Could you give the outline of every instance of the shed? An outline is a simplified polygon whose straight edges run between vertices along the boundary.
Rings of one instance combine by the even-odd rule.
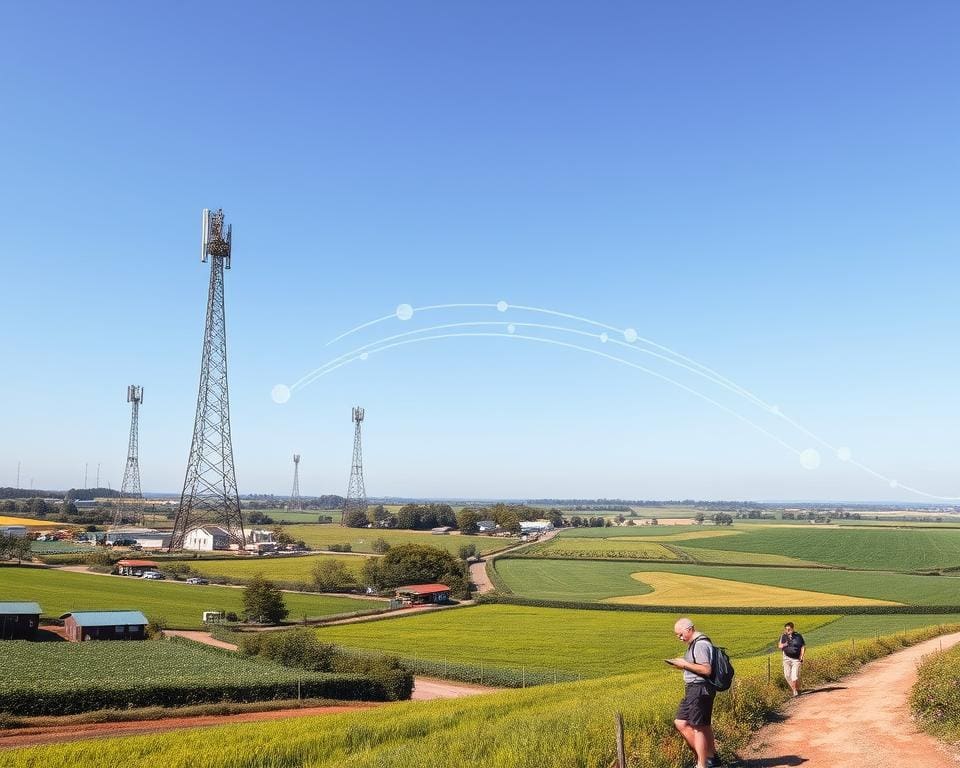
[[[436,535],[445,535],[449,534],[452,529],[450,526],[439,526],[431,529],[431,534]]]
[[[450,586],[443,584],[426,584],[396,587],[396,598],[406,605],[439,604],[448,602],[450,594]]]
[[[64,621],[65,634],[68,640],[77,642],[88,640],[145,640],[145,628],[148,621],[141,611],[83,611],[63,614],[60,618]]]
[[[495,521],[491,520],[482,520],[477,523],[477,531],[480,533],[490,533],[494,532],[498,529],[498,525]]]
[[[38,627],[41,608],[37,602],[0,602],[0,639],[12,639],[17,638],[28,639],[33,638]]]
[[[157,562],[148,560],[126,559],[117,562],[118,571],[120,575],[127,576],[134,576],[138,577],[142,576],[145,571],[156,570],[159,566]]]

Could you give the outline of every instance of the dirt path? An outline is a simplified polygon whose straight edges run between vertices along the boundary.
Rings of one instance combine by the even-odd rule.
[[[799,766],[806,768],[828,768],[882,764],[915,768],[958,768],[958,759],[944,745],[916,729],[912,721],[907,700],[916,678],[916,668],[923,656],[960,642],[960,632],[926,641],[871,663],[858,673],[836,684],[809,691],[786,705],[784,709],[785,722],[768,725],[761,729],[741,754],[743,768],[775,768]]]
[[[151,720],[24,728],[0,731],[0,749],[21,747],[97,738],[155,733],[179,729],[301,717],[314,715],[342,713],[367,709],[383,705],[378,703],[366,703],[354,705],[314,707],[223,715],[170,718]]]
[[[555,530],[548,532],[539,538],[537,542],[525,542],[488,555],[479,561],[470,564],[469,569],[470,578],[476,588],[476,594],[484,594],[494,591],[495,587],[488,576],[487,566],[488,562],[508,553],[513,553],[531,546],[535,543],[542,543],[554,537],[559,532]]]

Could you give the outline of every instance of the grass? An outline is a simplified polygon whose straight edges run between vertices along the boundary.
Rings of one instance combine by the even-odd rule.
[[[243,589],[217,586],[200,586],[164,581],[147,581],[126,577],[105,576],[30,567],[20,568],[0,568],[0,592],[6,600],[36,601],[40,603],[45,617],[54,618],[70,611],[123,609],[140,610],[150,619],[164,618],[171,627],[202,628],[202,612],[209,610],[241,613]],[[306,615],[310,618],[367,609],[375,605],[371,601],[294,593],[285,593],[284,598],[293,622]]]
[[[201,754],[204,768],[426,768],[433,766],[488,765],[500,768],[607,768],[614,758],[613,724],[615,711],[624,713],[628,764],[633,768],[679,768],[690,760],[672,726],[673,713],[681,694],[678,674],[655,659],[632,674],[454,700],[393,704],[358,713],[178,731],[176,738],[161,734],[98,740],[94,749],[87,741],[5,751],[4,756],[8,768],[109,768],[141,762],[172,768],[193,768]],[[739,683],[735,691],[718,697],[715,724],[722,749],[736,748],[786,696],[777,675],[772,684],[765,684],[766,658],[736,658]],[[930,634],[916,631],[910,638],[858,644],[855,653],[845,646],[822,649],[830,664],[807,679],[808,683],[823,684],[859,668],[862,664]]]
[[[494,561],[494,566],[500,577],[515,594],[536,599],[572,601],[597,601],[612,597],[643,594],[631,574],[642,570],[646,572],[662,572],[727,579],[740,582],[898,602],[913,605],[960,605],[960,576],[925,576],[886,572],[852,571],[805,568],[754,567],[612,562],[589,562],[566,560],[526,559],[511,557]]]
[[[719,578],[662,572],[635,572],[630,576],[650,588],[642,594],[609,598],[604,602],[637,605],[660,605],[664,606],[693,605],[708,607],[805,606],[803,607],[896,604],[889,601],[755,584]]]
[[[485,553],[501,549],[518,542],[518,539],[497,538],[485,536],[433,535],[429,532],[422,532],[402,530],[348,528],[337,525],[294,525],[285,527],[285,531],[295,539],[302,539],[313,549],[325,550],[331,544],[350,543],[353,552],[372,553],[372,542],[381,537],[392,546],[408,543],[426,544],[457,554],[459,547],[465,544],[475,544],[481,553]]]
[[[571,610],[503,605],[484,605],[372,622],[318,628],[322,640],[354,648],[385,650],[403,656],[411,656],[512,668],[525,666],[543,669],[555,668],[592,677],[633,671],[652,664],[662,664],[661,658],[677,655],[681,648],[672,632],[673,618],[667,615],[608,611]],[[757,652],[767,646],[767,638],[788,619],[774,616],[702,616],[693,618],[739,655]],[[809,626],[821,626],[833,619],[827,615],[807,618]]]
[[[311,584],[311,571],[318,563],[334,560],[342,563],[352,572],[359,577],[365,558],[361,556],[326,554],[300,556],[264,557],[249,559],[234,558],[219,560],[195,560],[171,561],[186,563],[195,571],[207,576],[218,577],[229,577],[240,580],[248,579],[259,572],[268,579],[280,582]],[[165,560],[161,566],[167,564]]]
[[[654,541],[623,537],[612,539],[556,537],[548,541],[535,543],[524,551],[524,555],[531,557],[584,558],[636,559],[667,560],[683,559],[681,555],[660,543]]]
[[[947,650],[938,652],[924,658],[918,668],[918,677],[911,693],[910,702],[911,709],[916,719],[924,729],[936,737],[953,745],[960,741],[960,699],[957,695],[957,681],[960,677],[960,645]]]

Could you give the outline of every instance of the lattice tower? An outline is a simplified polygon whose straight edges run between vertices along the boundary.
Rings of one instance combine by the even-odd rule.
[[[241,514],[234,466],[229,409],[226,332],[224,301],[224,270],[231,267],[232,226],[224,228],[224,215],[221,209],[212,214],[205,208],[203,216],[201,262],[210,261],[210,276],[199,388],[193,435],[183,489],[169,548],[173,551],[182,549],[188,531],[207,524],[216,524],[228,530],[231,540],[243,547],[246,541]]]
[[[115,529],[121,525],[123,516],[129,517],[131,512],[137,524],[143,525],[144,519],[144,502],[141,490],[141,485],[138,450],[138,421],[139,407],[143,400],[143,387],[129,384],[127,392],[127,402],[131,404],[131,420],[126,463],[119,496],[116,500],[114,516],[111,530]]]
[[[303,510],[299,486],[299,472],[300,454],[293,454],[294,468],[294,476],[289,508],[292,510],[301,511]]]
[[[347,494],[341,521],[341,526],[345,523],[348,513],[360,509],[365,515],[368,506],[363,475],[361,437],[361,425],[364,419],[364,408],[354,407],[352,411],[352,419],[355,424],[355,430],[352,465]]]

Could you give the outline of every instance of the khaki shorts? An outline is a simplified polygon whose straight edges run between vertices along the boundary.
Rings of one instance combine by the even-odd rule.
[[[784,656],[783,659],[783,674],[787,681],[792,682],[798,681],[800,674],[802,664],[800,660]]]

